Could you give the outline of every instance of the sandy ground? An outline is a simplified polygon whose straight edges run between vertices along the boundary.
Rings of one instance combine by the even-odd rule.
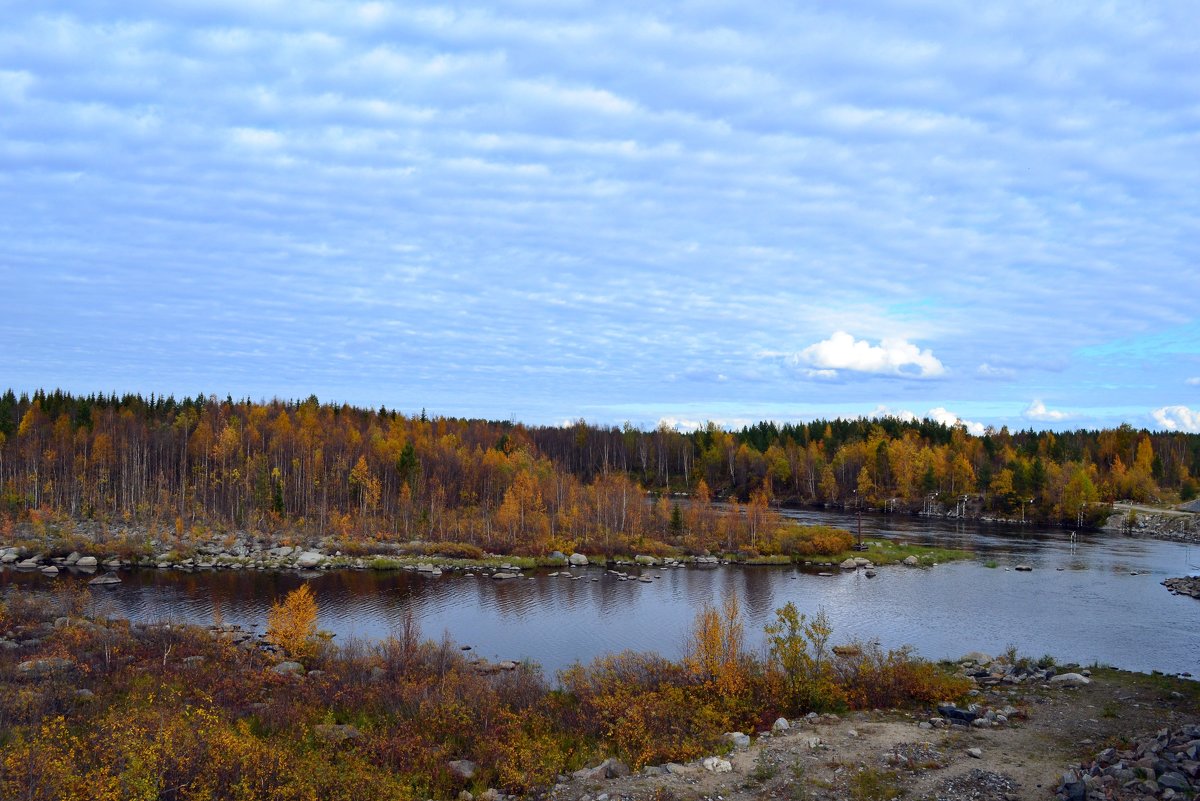
[[[797,723],[787,733],[757,738],[749,748],[724,755],[733,765],[731,773],[715,774],[696,762],[681,766],[679,772],[663,776],[636,775],[615,780],[572,780],[559,785],[549,794],[552,798],[600,801],[745,801],[749,799],[785,799],[819,801],[826,799],[974,799],[981,801],[1052,799],[1064,770],[1108,746],[1167,726],[1200,721],[1200,682],[1098,669],[1087,687],[1063,688],[1040,685],[989,689],[976,700],[990,706],[1016,706],[1022,713],[1002,728],[981,729],[958,726],[929,730],[918,725],[937,711],[852,713],[839,718]],[[967,749],[979,749],[979,757],[970,755]]]

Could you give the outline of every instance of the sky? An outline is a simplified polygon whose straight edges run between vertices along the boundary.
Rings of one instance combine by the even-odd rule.
[[[485,4],[287,0],[0,0],[0,386],[94,392],[301,398],[546,424],[582,418],[601,424],[693,426],[894,414],[984,426],[1063,429],[1117,425],[1200,432],[1200,32],[1192,0],[974,3],[904,0],[759,3],[530,0]]]

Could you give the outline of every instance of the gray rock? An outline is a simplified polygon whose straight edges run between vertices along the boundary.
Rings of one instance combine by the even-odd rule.
[[[449,769],[455,776],[461,780],[467,781],[475,777],[478,770],[477,764],[472,761],[463,759],[464,760],[453,760],[448,763]]]
[[[1190,791],[1192,787],[1183,775],[1174,771],[1164,772],[1156,781],[1160,787],[1173,790],[1177,792],[1185,792]]]
[[[18,664],[16,668],[17,672],[23,676],[30,678],[42,678],[68,671],[74,667],[74,662],[68,659],[57,657],[42,658],[24,661]]]
[[[113,573],[104,573],[93,578],[88,581],[88,585],[95,586],[111,585],[121,583],[121,579]]]
[[[686,773],[687,769],[682,765],[678,763],[670,762],[662,766],[668,774],[678,775]]]
[[[568,560],[569,564],[573,566],[585,566],[589,564],[589,561],[587,557],[580,553],[576,552],[571,554]]]
[[[652,556],[644,555],[635,555],[635,561],[637,564],[653,566],[661,564],[660,560]]]
[[[702,766],[704,769],[717,774],[732,772],[732,765],[730,761],[714,756],[706,757],[702,762]]]
[[[787,731],[791,728],[789,721],[783,717],[778,717],[772,726],[772,731],[778,732]]]
[[[742,749],[748,748],[751,743],[751,738],[747,734],[740,732],[728,732],[723,735],[723,738],[729,741],[735,748]]]
[[[321,564],[326,558],[323,554],[313,551],[307,551],[300,554],[296,559],[296,565],[301,568],[314,568]]]
[[[305,672],[303,665],[298,662],[292,661],[284,661],[277,664],[270,669],[278,675],[293,676],[303,676]]]
[[[65,559],[63,563],[69,566],[73,565],[78,562],[81,557],[80,553],[72,551]]]
[[[973,747],[966,749],[966,753],[971,757],[977,759],[982,759],[982,749],[975,747]]]
[[[856,570],[858,566],[857,561],[853,558],[848,558],[839,564],[840,568],[844,570]]]
[[[97,557],[92,556],[81,556],[75,561],[75,566],[83,568],[90,567],[96,567],[98,563]]]
[[[910,555],[903,560],[903,564],[910,566],[915,566],[919,564],[919,561],[916,556]]]
[[[362,735],[354,726],[346,724],[319,724],[313,727],[314,734],[320,739],[326,742],[335,743],[339,743],[349,739],[356,739]]]
[[[1049,679],[1051,685],[1073,687],[1084,686],[1092,683],[1090,679],[1078,673],[1071,672],[1056,675]]]

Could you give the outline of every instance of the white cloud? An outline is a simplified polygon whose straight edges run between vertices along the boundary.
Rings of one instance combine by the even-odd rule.
[[[1035,400],[1024,410],[1023,415],[1028,419],[1045,422],[1059,422],[1071,418],[1072,414],[1064,411],[1048,409],[1042,400]]]
[[[1016,371],[1010,368],[995,366],[985,362],[980,364],[976,371],[979,376],[992,379],[1009,379],[1016,377]]]
[[[1200,376],[1196,377],[1191,377],[1185,380],[1185,384],[1192,386],[1200,386]]]
[[[857,372],[918,378],[930,378],[945,374],[945,366],[927,349],[923,350],[903,339],[884,338],[877,346],[865,340],[856,340],[851,334],[838,330],[828,339],[811,345],[792,357],[793,362],[810,365],[814,368],[809,374],[830,378],[829,371],[846,370]]]
[[[960,424],[962,424],[970,434],[977,436],[982,436],[986,431],[986,427],[981,423],[963,419],[957,415],[943,407],[936,407],[929,410],[928,417],[934,421],[950,427]]]
[[[865,416],[868,418],[883,418],[890,417],[909,422],[915,422],[919,417],[911,411],[902,409],[898,410],[882,405],[880,405]]]
[[[1170,431],[1180,431],[1190,433],[1200,433],[1200,409],[1196,410],[1180,405],[1161,407],[1153,411],[1152,416],[1159,425]]]

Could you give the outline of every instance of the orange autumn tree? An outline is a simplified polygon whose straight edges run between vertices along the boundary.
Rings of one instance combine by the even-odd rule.
[[[318,633],[316,625],[318,609],[315,599],[307,583],[292,591],[282,600],[274,603],[268,615],[267,639],[285,650],[289,655],[299,658],[305,658],[315,655],[318,643]]]

